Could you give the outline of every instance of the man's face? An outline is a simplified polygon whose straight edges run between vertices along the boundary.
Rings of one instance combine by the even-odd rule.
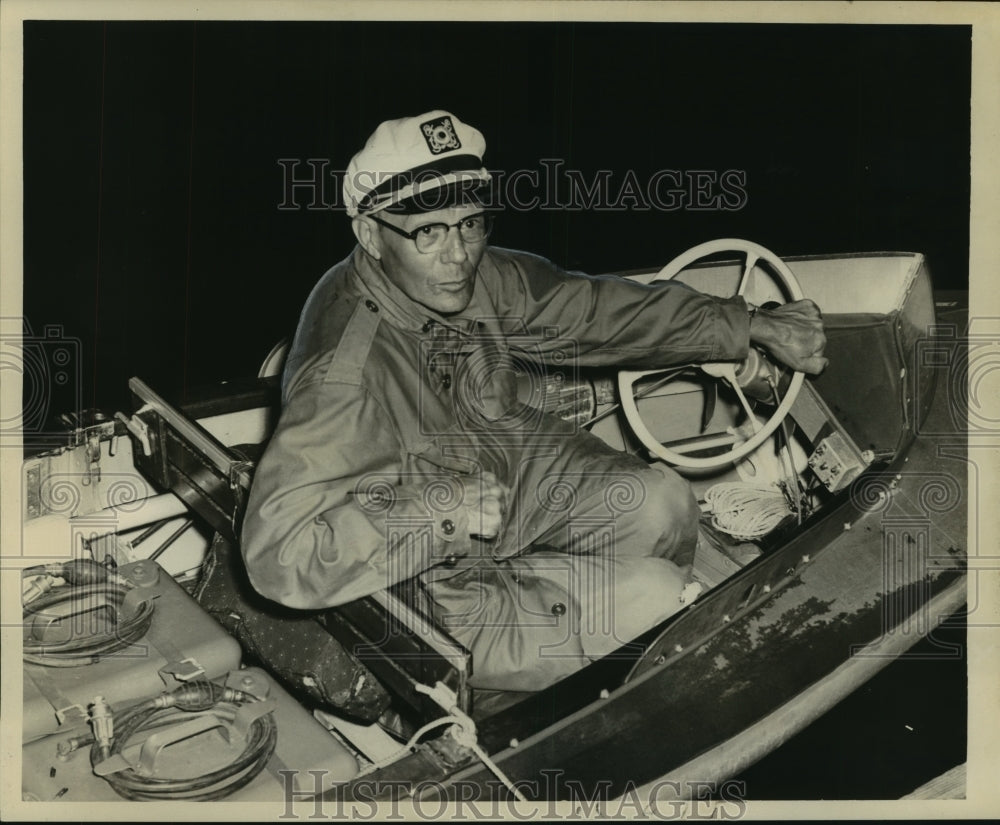
[[[375,241],[381,255],[380,262],[389,280],[415,301],[428,308],[445,315],[460,312],[466,308],[472,298],[478,266],[485,251],[486,241],[470,244],[463,241],[457,228],[450,229],[443,247],[431,253],[419,253],[413,240],[404,237],[385,227],[377,226]],[[404,215],[382,212],[379,218],[411,233],[424,225],[435,223],[455,224],[465,218],[483,211],[481,206],[468,204],[425,213]]]

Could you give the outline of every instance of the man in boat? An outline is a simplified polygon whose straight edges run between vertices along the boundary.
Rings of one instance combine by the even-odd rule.
[[[508,690],[538,690],[617,648],[680,608],[698,536],[699,509],[688,483],[670,469],[618,451],[583,429],[518,401],[513,360],[636,369],[745,358],[751,343],[765,347],[785,365],[814,374],[823,369],[825,341],[819,311],[809,300],[751,313],[742,297],[712,298],[674,281],[642,285],[618,278],[572,274],[532,254],[486,246],[492,220],[486,197],[485,141],[481,133],[446,111],[383,122],[349,164],[343,194],[358,246],[320,279],[306,303],[283,372],[281,418],[256,471],[244,523],[242,547],[251,581],[262,594],[292,608],[314,609],[335,606],[416,577],[418,605],[474,654],[473,687]]]

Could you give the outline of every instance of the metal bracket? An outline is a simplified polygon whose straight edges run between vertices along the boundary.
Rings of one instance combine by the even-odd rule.
[[[69,435],[67,445],[72,448],[80,445],[93,439],[99,441],[108,440],[114,438],[116,433],[116,427],[114,419],[106,420],[86,426],[79,426],[79,418],[74,414],[68,417],[64,415],[63,420],[68,427],[73,427]]]
[[[208,713],[151,734],[142,742],[127,746],[119,753],[94,766],[94,774],[103,777],[130,769],[143,776],[154,776],[157,758],[164,748],[212,729],[221,728],[229,747],[243,747],[250,728],[254,721],[274,711],[277,704],[273,698],[262,702],[255,702],[241,706],[234,716],[233,722],[229,722],[213,713]]]
[[[162,674],[167,673],[179,682],[187,682],[200,676],[204,676],[206,672],[202,666],[192,657],[187,657],[163,666],[159,671]]]
[[[231,490],[235,490],[240,487],[247,488],[255,464],[251,461],[235,461],[228,467],[228,481]]]
[[[74,725],[80,722],[85,722],[88,717],[87,712],[80,704],[73,704],[54,711],[60,725],[67,726]]]
[[[159,594],[150,594],[138,588],[133,588],[128,591],[122,601],[118,611],[119,616],[131,618],[137,614],[141,606],[159,597]]]
[[[250,702],[239,707],[230,726],[231,733],[229,737],[230,745],[237,741],[240,745],[245,741],[251,727],[254,722],[272,712],[277,708],[277,701],[273,698],[260,701]]]
[[[149,429],[145,422],[139,417],[139,413],[145,409],[145,407],[138,411],[130,418],[119,412],[115,414],[115,418],[123,423],[126,427],[139,441],[143,449],[143,454],[148,457],[152,455],[152,450],[149,435]]]
[[[212,714],[207,714],[153,734],[140,743],[126,747],[121,752],[110,757],[94,767],[94,773],[102,777],[130,769],[143,776],[153,776],[156,759],[165,747],[211,729],[225,725],[225,721]]]
[[[86,459],[87,463],[86,474],[82,482],[86,486],[99,483],[101,479],[101,471],[100,467],[101,453],[101,435],[97,432],[88,432],[86,442]]]

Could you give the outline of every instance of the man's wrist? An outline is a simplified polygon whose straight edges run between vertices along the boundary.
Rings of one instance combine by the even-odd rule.
[[[766,346],[773,342],[773,326],[771,322],[771,315],[769,311],[748,303],[749,331],[749,343]]]
[[[760,311],[758,306],[747,301],[746,303],[748,316],[748,322],[749,342],[754,343],[759,335],[759,331],[761,318],[758,313]]]

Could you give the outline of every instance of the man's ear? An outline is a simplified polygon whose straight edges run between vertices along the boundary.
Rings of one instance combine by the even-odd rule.
[[[380,260],[381,256],[381,252],[377,229],[377,225],[368,217],[359,215],[352,219],[352,229],[359,243],[362,247],[370,256],[376,260]]]

